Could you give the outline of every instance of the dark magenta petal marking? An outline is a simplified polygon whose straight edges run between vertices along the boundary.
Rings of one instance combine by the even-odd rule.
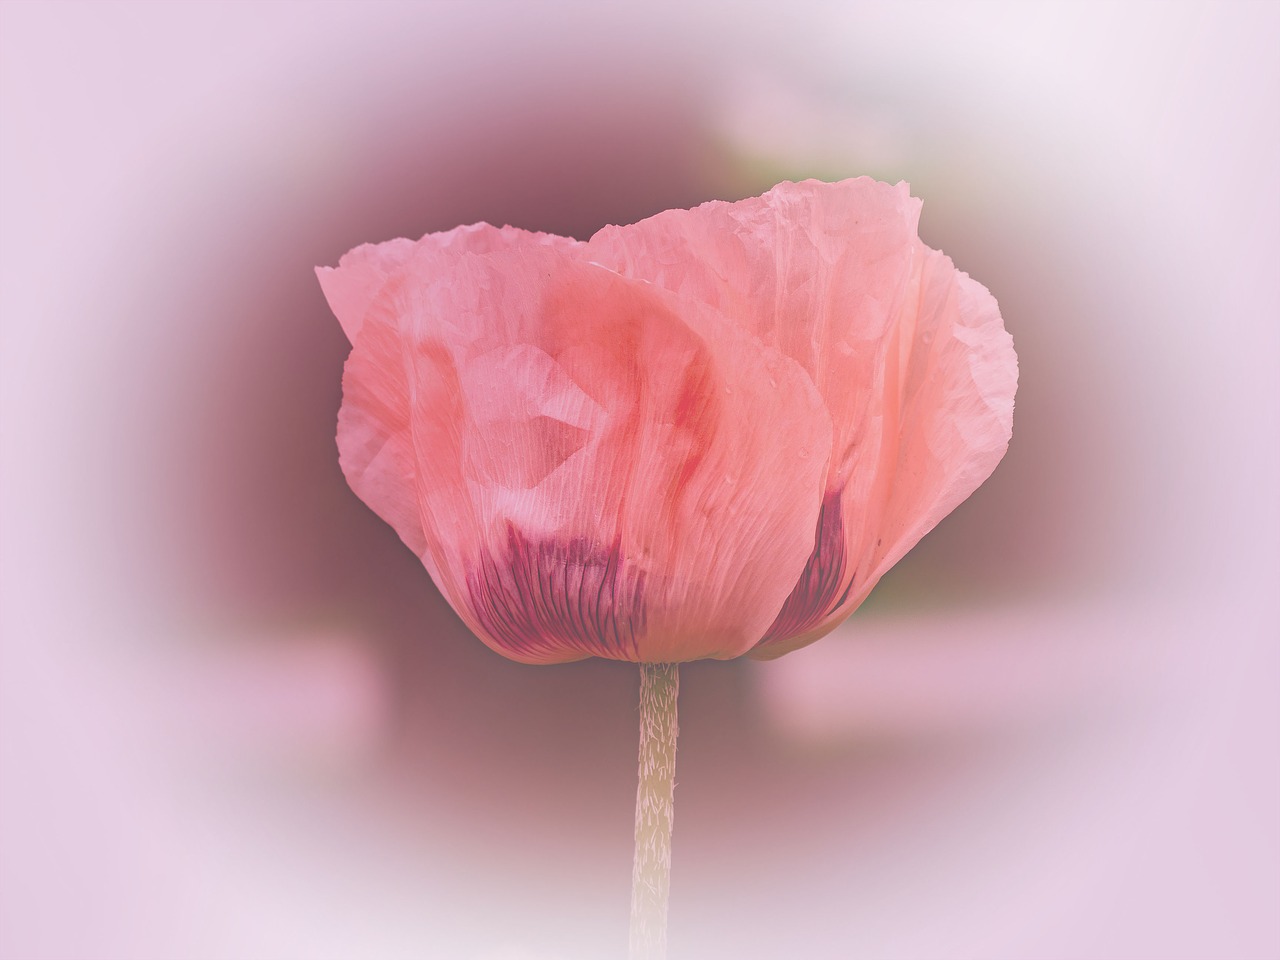
[[[571,651],[587,655],[632,660],[639,658],[637,640],[644,630],[643,574],[625,570],[617,542],[607,550],[584,539],[532,541],[508,524],[508,539],[504,556],[488,555],[466,576],[471,605],[480,624],[493,639],[517,656],[538,657]]]
[[[840,490],[826,496],[821,506],[816,530],[815,547],[797,583],[775,620],[757,646],[785,640],[803,633],[813,627],[847,599],[853,585],[852,581],[841,590],[846,571],[846,546]]]

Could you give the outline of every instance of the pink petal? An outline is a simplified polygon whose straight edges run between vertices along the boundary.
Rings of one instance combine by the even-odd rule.
[[[864,178],[838,183],[784,183],[760,197],[731,204],[714,201],[691,210],[669,211],[632,226],[604,228],[587,244],[590,257],[629,276],[648,280],[689,299],[706,303],[799,362],[817,385],[835,424],[821,523],[817,524],[810,559],[790,598],[763,640],[760,654],[775,655],[818,638],[851,612],[887,568],[987,477],[1002,455],[1009,436],[1017,359],[988,294],[917,239],[918,202],[903,183],[893,187]]]
[[[527,662],[557,662],[595,655],[630,660],[674,660],[737,656],[752,647],[778,612],[810,554],[832,429],[819,395],[798,365],[738,330],[715,311],[584,261],[573,244],[515,235],[477,251],[424,243],[368,307],[347,371],[338,445],[353,488],[419,551],[440,588],[469,626],[496,651]]]
[[[339,416],[340,462],[354,491],[392,526],[439,581],[439,574],[427,552],[416,495],[416,467],[409,431],[409,383],[404,374],[398,317],[383,309],[375,312],[366,343],[349,357],[344,376],[344,404]],[[405,283],[404,267],[421,251],[486,252],[516,245],[544,245],[569,251],[582,245],[572,239],[506,227],[499,230],[487,224],[475,224],[425,236],[416,242],[402,239],[356,247],[341,258],[337,268],[321,267],[315,270],[326,297],[352,343],[358,343],[376,299],[390,283]]]
[[[316,272],[323,291],[349,340],[354,344],[363,324],[367,310],[386,284],[420,248],[482,253],[519,243],[535,242],[568,250],[580,245],[575,240],[544,233],[531,233],[510,226],[497,230],[486,223],[458,227],[448,231],[427,234],[416,242],[401,238],[378,244],[363,244],[341,256],[338,267],[317,267]]]
[[[1011,338],[1005,330],[995,300],[985,288],[955,268],[948,257],[927,249],[920,290],[920,305],[913,337],[903,346],[904,360],[899,389],[897,439],[881,470],[883,492],[865,514],[876,519],[851,535],[861,537],[859,551],[849,550],[853,572],[849,593],[820,620],[807,629],[759,647],[753,656],[770,659],[819,639],[840,623],[863,601],[881,577],[924,536],[989,477],[1006,452],[1011,436],[1018,368]]]
[[[398,239],[379,244],[363,244],[341,256],[338,267],[316,267],[316,274],[328,302],[349,340],[354,344],[363,324],[365,314],[373,300],[388,280],[413,253],[416,244],[406,239]]]

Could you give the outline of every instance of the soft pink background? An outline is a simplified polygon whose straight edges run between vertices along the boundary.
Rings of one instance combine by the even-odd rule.
[[[1280,504],[1278,4],[1245,4],[263,4],[94,3],[0,5],[3,116],[2,323],[3,644],[0,659],[0,955],[17,960],[124,958],[595,958],[621,956],[625,942],[635,746],[635,670],[612,662],[535,669],[503,661],[466,634],[411,555],[345,488],[332,440],[345,342],[310,272],[354,244],[484,219],[576,235],[709,198],[747,196],[786,176],[907,178],[925,202],[923,234],[996,292],[1023,362],[1013,447],[995,477],[910,555],[838,634],[776,663],[698,663],[684,670],[671,959],[780,957],[1026,960],[1259,960],[1280,956]]]

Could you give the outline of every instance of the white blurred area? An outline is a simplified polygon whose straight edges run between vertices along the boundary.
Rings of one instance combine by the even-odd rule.
[[[967,4],[281,4],[9,3],[0,8],[0,362],[3,645],[0,649],[0,957],[25,960],[419,957],[550,960],[620,956],[625,940],[634,767],[634,676],[619,664],[534,669],[502,661],[467,636],[401,545],[344,489],[331,440],[344,345],[309,270],[355,244],[484,218],[568,233],[805,176],[907,179],[924,202],[923,235],[996,293],[1023,363],[1013,446],[994,478],[913,552],[837,634],[774,663],[697,663],[684,670],[670,957],[1108,960],[1266,960],[1280,955],[1280,386],[1279,6],[1272,3]]]

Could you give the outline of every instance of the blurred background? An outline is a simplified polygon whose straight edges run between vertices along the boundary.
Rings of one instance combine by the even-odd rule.
[[[241,3],[4,3],[0,8],[3,607],[0,659],[0,955],[17,960],[312,958],[575,960],[624,954],[629,896],[638,683],[633,666],[599,661],[539,669],[504,661],[466,633],[408,549],[346,489],[332,440],[347,344],[312,275],[353,245],[483,220],[579,236],[671,207],[755,195],[781,179],[862,175],[906,181],[925,202],[921,234],[995,292],[1022,362],[1013,446],[994,477],[911,553],[837,634],[777,662],[700,662],[684,668],[670,934],[672,959],[777,957],[1026,960],[1260,960],[1280,956],[1280,387],[1279,6],[1273,3]]]

